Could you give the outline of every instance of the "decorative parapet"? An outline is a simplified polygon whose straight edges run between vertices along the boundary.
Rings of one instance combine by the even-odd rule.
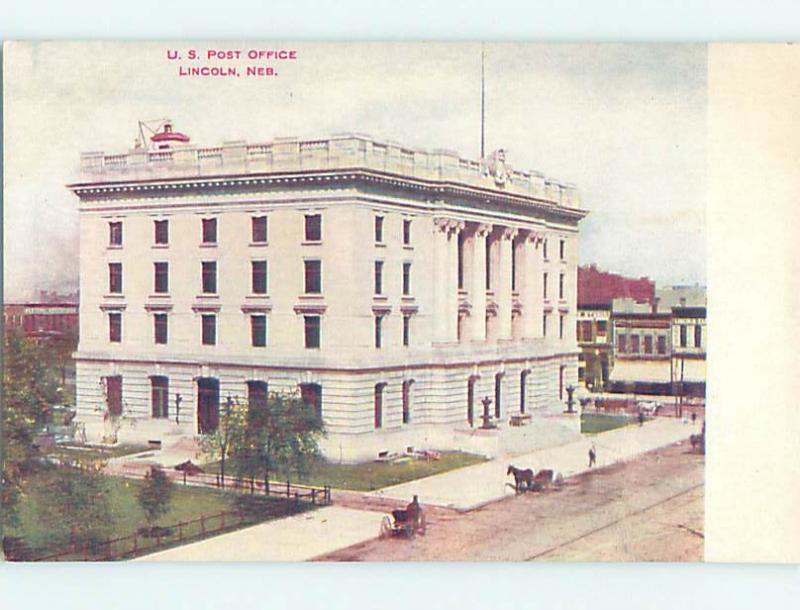
[[[423,180],[455,183],[536,198],[571,208],[580,208],[580,196],[576,186],[544,177],[540,172],[515,170],[504,165],[501,181],[495,167],[485,162],[462,158],[457,152],[443,149],[425,150],[408,148],[391,141],[380,142],[361,134],[338,134],[326,139],[302,140],[295,138],[277,138],[271,142],[254,144],[238,141],[225,142],[222,146],[210,147],[183,146],[165,150],[151,151],[140,148],[121,154],[108,155],[103,152],[86,152],[81,155],[81,183],[100,183],[189,178],[195,177],[257,175],[282,172],[364,169]]]

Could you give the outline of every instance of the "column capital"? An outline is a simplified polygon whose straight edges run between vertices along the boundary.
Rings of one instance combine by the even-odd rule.
[[[461,232],[465,228],[466,224],[464,221],[450,220],[448,226],[449,231],[457,234]]]
[[[519,229],[512,227],[503,227],[501,235],[502,239],[509,240],[513,239],[517,236]]]
[[[444,233],[448,232],[450,228],[451,219],[444,217],[434,217],[434,224],[435,228]]]
[[[486,223],[480,223],[475,225],[474,232],[477,237],[485,237],[492,231],[493,225]]]
[[[545,235],[543,232],[533,231],[529,231],[526,239],[531,242],[537,246],[545,240]]]

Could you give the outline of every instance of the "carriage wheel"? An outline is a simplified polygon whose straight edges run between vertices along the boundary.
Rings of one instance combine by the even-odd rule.
[[[419,518],[418,525],[417,523],[416,533],[424,536],[426,532],[426,521],[424,513],[420,513]]]
[[[391,520],[388,516],[384,516],[381,521],[380,528],[380,538],[387,538],[391,535],[392,531],[392,525]]]

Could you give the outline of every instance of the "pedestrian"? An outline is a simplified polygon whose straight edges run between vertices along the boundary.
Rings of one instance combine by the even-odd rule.
[[[640,426],[643,426],[645,419],[644,413],[640,410],[638,414],[638,421]]]
[[[596,465],[596,450],[594,444],[590,447],[590,448],[588,452],[589,460],[589,468],[591,468]]]
[[[693,411],[691,415],[691,419],[693,427],[695,424],[696,426],[697,413]]]

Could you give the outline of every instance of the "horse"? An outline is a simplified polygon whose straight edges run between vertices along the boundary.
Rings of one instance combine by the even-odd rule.
[[[533,489],[536,490],[546,489],[554,486],[559,488],[563,483],[563,475],[558,471],[551,469],[542,469],[535,474],[533,481]]]
[[[513,475],[515,480],[515,490],[517,494],[524,492],[533,488],[532,487],[534,482],[534,472],[530,469],[519,469],[510,464],[507,471],[507,475]]]

